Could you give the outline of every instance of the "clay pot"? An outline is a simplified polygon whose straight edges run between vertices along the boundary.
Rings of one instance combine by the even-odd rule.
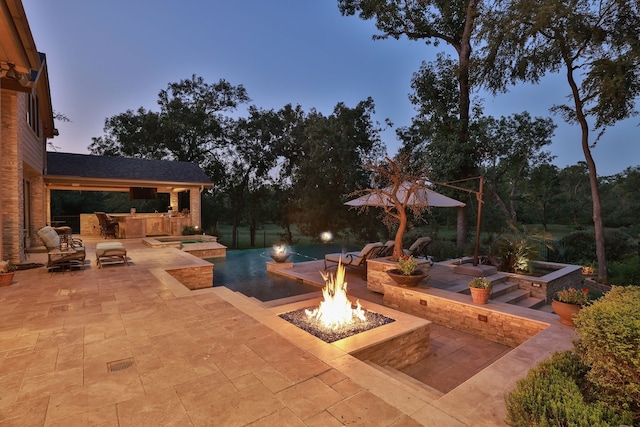
[[[581,310],[582,307],[578,305],[561,302],[554,299],[552,302],[552,308],[554,312],[560,317],[560,323],[570,326],[575,326],[573,319],[577,313]]]
[[[470,287],[471,297],[472,295],[472,301],[476,304],[487,304],[490,295],[491,289],[479,288]]]
[[[12,283],[14,276],[15,272],[11,271],[13,272],[4,273],[0,273],[0,287],[4,286],[8,286]]]

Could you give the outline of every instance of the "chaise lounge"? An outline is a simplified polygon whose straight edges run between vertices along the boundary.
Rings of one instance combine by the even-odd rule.
[[[366,261],[369,259],[378,257],[380,252],[386,247],[380,242],[366,244],[361,251],[357,252],[338,253],[326,254],[324,258],[325,271],[331,266],[327,263],[335,263],[336,265],[341,261],[342,265],[346,267],[348,266],[352,267],[363,268],[363,277],[366,278]]]
[[[37,231],[36,233],[46,246],[48,256],[47,269],[64,268],[80,267],[84,266],[86,256],[86,252],[81,240],[72,238],[71,235],[59,235],[57,231],[51,226],[45,226]]]

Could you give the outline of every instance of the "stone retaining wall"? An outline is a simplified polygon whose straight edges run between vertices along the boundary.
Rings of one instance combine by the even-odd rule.
[[[422,327],[418,328],[379,344],[351,353],[352,356],[364,361],[370,361],[380,366],[390,366],[395,369],[400,370],[423,359],[429,355],[430,345],[430,322]]]
[[[384,300],[384,305],[403,312],[458,330],[471,333],[501,344],[512,347],[516,347],[546,328],[547,324],[507,313],[502,311],[493,310],[490,303],[486,305],[477,305],[435,295],[427,288],[403,288],[395,285],[383,284]],[[453,297],[465,298],[465,296],[449,293]]]
[[[169,269],[165,270],[172,276],[182,283],[186,287],[191,290],[206,288],[209,288],[213,286],[213,264],[207,264],[209,265],[194,266],[190,266],[182,268]]]

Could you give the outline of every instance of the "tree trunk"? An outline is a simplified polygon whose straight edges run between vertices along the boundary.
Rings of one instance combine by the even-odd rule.
[[[255,247],[256,245],[255,240],[256,242],[256,234],[257,226],[255,221],[253,220],[251,220],[250,227],[249,226],[250,234],[250,245],[251,247]]]
[[[231,247],[237,249],[237,229],[238,227],[237,218],[234,217],[233,219],[232,228],[232,232]]]
[[[598,266],[598,280],[603,283],[607,283],[608,279],[605,250],[604,229],[601,213],[601,206],[596,168],[589,146],[589,127],[583,109],[583,102],[579,94],[578,86],[575,81],[570,67],[567,76],[572,92],[575,104],[576,117],[581,129],[581,143],[588,169],[592,200],[592,217],[594,226],[596,249],[596,255]],[[568,60],[566,64],[572,64]]]
[[[407,223],[407,216],[405,210],[398,207],[397,208],[399,216],[399,223],[394,242],[394,249],[392,259],[397,260],[404,255],[403,246],[403,236],[406,229]]]

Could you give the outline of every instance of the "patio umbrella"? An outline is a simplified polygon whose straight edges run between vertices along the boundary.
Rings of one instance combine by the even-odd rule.
[[[427,188],[421,188],[412,194],[408,201],[407,206],[416,205],[420,205],[436,207],[463,207],[467,204],[446,196]],[[393,205],[389,198],[381,194],[369,193],[344,203],[346,205],[354,207],[363,206],[376,206],[380,207]],[[398,190],[396,194],[399,200],[402,201],[406,198],[407,191],[411,184],[409,183],[403,183]],[[381,191],[387,193],[391,193],[391,188],[387,187]]]

